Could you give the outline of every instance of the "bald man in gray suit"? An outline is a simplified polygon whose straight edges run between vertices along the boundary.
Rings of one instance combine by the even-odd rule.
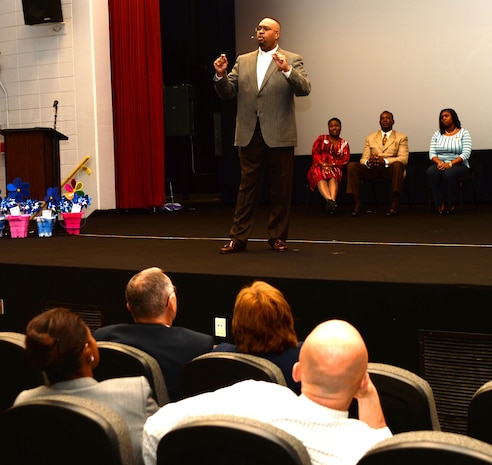
[[[220,253],[227,254],[244,251],[253,228],[257,211],[261,198],[264,174],[267,174],[270,182],[270,213],[267,229],[269,246],[275,251],[282,252],[288,249],[286,242],[289,228],[294,160],[294,148],[297,144],[297,135],[294,96],[306,96],[311,92],[311,86],[300,55],[281,49],[278,44],[281,26],[279,22],[272,18],[263,18],[256,28],[256,36],[259,48],[254,51],[238,56],[231,72],[227,74],[228,61],[224,53],[214,61],[215,74],[214,85],[218,96],[223,99],[231,99],[237,96],[237,109],[235,139],[235,144],[239,149],[241,177],[233,223],[229,233],[231,240],[220,249]]]

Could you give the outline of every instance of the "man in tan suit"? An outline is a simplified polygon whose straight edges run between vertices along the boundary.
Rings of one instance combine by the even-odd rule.
[[[294,148],[297,143],[294,96],[307,96],[311,90],[311,84],[304,69],[303,60],[300,55],[280,49],[278,45],[281,26],[277,20],[270,18],[263,18],[256,28],[256,36],[259,48],[254,51],[238,56],[231,72],[227,74],[228,60],[224,53],[214,61],[215,74],[214,85],[218,96],[223,99],[231,99],[237,96],[237,109],[235,139],[235,145],[239,147],[241,177],[232,227],[229,233],[231,240],[220,249],[220,253],[227,254],[244,251],[253,228],[258,207],[260,202],[264,176],[268,174],[271,211],[268,222],[268,242],[272,250],[281,252],[287,250],[286,240],[289,228],[294,160]]]
[[[394,121],[393,114],[388,111],[383,111],[380,116],[380,130],[371,134],[366,137],[364,149],[361,157],[360,162],[350,162],[347,166],[347,193],[352,195],[354,199],[354,208],[351,216],[357,216],[361,214],[360,181],[373,181],[377,179],[387,179],[391,181],[392,195],[392,201],[390,209],[386,212],[386,216],[394,216],[398,214],[400,197],[402,191],[406,167],[409,155],[407,135],[393,130]]]

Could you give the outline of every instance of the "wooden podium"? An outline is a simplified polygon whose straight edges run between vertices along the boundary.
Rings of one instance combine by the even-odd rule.
[[[6,129],[0,130],[0,134],[4,135],[5,145],[5,160],[6,184],[11,183],[16,177],[30,184],[30,198],[43,201],[48,187],[60,187],[60,173],[59,140],[68,140],[68,137],[51,128],[36,127],[24,129]]]

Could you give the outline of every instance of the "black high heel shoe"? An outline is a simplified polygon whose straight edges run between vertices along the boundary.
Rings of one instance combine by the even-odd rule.
[[[335,200],[329,199],[326,202],[325,209],[326,213],[331,215],[335,213],[336,204]]]

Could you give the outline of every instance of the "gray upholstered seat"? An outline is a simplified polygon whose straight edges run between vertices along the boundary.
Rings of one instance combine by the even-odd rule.
[[[441,430],[432,388],[426,380],[410,371],[390,364],[378,363],[369,363],[368,368],[371,378],[378,391],[386,421],[393,434],[409,431],[422,430]],[[350,410],[356,417],[356,402]]]
[[[157,452],[157,465],[162,465],[170,463],[174,465],[194,465],[198,463],[205,465],[310,465],[311,461],[308,451],[300,440],[280,429],[269,424],[246,418],[229,415],[211,415],[192,418],[182,422],[161,438]]]
[[[0,414],[0,464],[5,465],[87,465],[136,465],[136,460],[127,424],[121,416],[111,409],[100,403],[76,396],[54,395],[26,401],[9,408]]]
[[[448,432],[427,430],[407,432],[398,434],[377,444],[367,451],[365,455],[359,460],[358,465],[416,465],[492,465],[492,445],[478,440],[465,435]]]
[[[25,334],[23,333],[7,331],[5,332],[0,332],[0,336],[2,339],[6,339],[11,340],[11,341],[20,343],[25,344]]]
[[[180,379],[180,393],[183,398],[218,389],[235,383],[242,380],[251,379],[273,382],[286,386],[285,378],[280,368],[274,363],[262,357],[248,354],[225,352],[211,352],[199,356],[187,363],[182,369]]]
[[[169,397],[166,384],[165,379],[159,364],[155,358],[146,352],[132,346],[121,343],[109,341],[97,341],[100,355],[100,360],[99,364],[94,371],[94,377],[99,381],[112,378],[135,376],[146,376],[153,391],[156,402],[161,406],[169,402]]]

